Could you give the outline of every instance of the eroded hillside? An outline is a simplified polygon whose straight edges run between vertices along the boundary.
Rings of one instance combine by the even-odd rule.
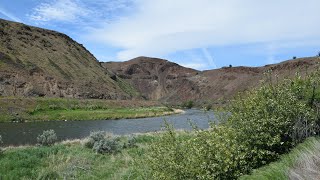
[[[188,100],[192,100],[200,102],[208,102],[213,103],[223,99],[229,99],[238,93],[260,85],[262,80],[270,77],[272,82],[279,81],[285,77],[293,77],[298,71],[302,76],[313,71],[319,67],[320,60],[319,57],[302,58],[294,60],[290,60],[277,64],[273,64],[260,67],[227,67],[205,71],[199,71],[184,67],[166,60],[144,57],[139,57],[132,60],[124,62],[112,62],[102,63],[104,67],[111,70],[116,74],[132,84],[146,99],[159,100],[174,103],[180,103]],[[265,74],[270,71],[269,75]]]
[[[0,96],[38,96],[61,97],[88,98],[113,99],[126,99],[130,98],[135,94],[129,86],[124,82],[111,79],[107,70],[103,68],[94,56],[82,45],[76,42],[66,35],[58,32],[29,26],[0,19]]]

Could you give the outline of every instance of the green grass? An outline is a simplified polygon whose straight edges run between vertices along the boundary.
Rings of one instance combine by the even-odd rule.
[[[172,109],[161,106],[159,103],[151,101],[129,101],[121,100],[117,101],[113,100],[81,99],[53,98],[33,98],[11,97],[0,97],[0,122],[23,121],[34,121],[57,120],[84,120],[109,119],[132,118],[137,118],[155,116],[160,116],[174,113]]]
[[[280,180],[285,180],[289,179],[290,172],[298,171],[302,169],[307,169],[304,167],[300,167],[303,161],[307,161],[310,154],[317,152],[318,159],[319,157],[320,140],[315,138],[308,138],[304,143],[300,144],[289,153],[284,155],[277,161],[260,168],[253,171],[251,175],[246,175],[241,177],[240,179],[243,180],[267,180],[271,179]],[[310,166],[311,162],[303,162],[306,164],[310,164],[306,166]],[[301,172],[297,173],[301,175]],[[308,178],[303,178],[306,179],[310,179]]]
[[[152,107],[150,108],[122,108],[114,109],[116,108],[104,109],[100,109],[90,110],[86,109],[64,110],[43,110],[31,113],[30,114],[30,120],[39,121],[44,120],[92,120],[111,119],[115,119],[128,118],[126,119],[135,118],[152,117],[156,116],[160,116],[175,113],[169,109],[165,107]]]
[[[135,168],[135,160],[140,159],[145,153],[149,143],[158,139],[156,135],[145,134],[143,135],[136,135],[138,147],[124,149],[119,153],[113,155],[107,154],[97,154],[90,149],[86,148],[78,141],[55,145],[50,147],[28,147],[8,148],[3,155],[0,155],[0,179],[64,179],[62,178],[71,179],[73,178],[78,179],[133,179],[140,175],[134,170]],[[124,139],[127,137],[122,137],[120,138]]]
[[[49,147],[40,147],[36,146],[28,147],[19,147],[7,148],[0,157],[0,179],[143,179],[147,177],[149,169],[143,164],[143,160],[147,154],[150,144],[160,140],[161,133],[144,134],[136,135],[137,147],[122,149],[120,153],[114,154],[97,154],[91,149],[84,147],[83,140],[68,141]],[[270,164],[256,170],[250,175],[243,176],[239,179],[248,180],[262,180],[275,179],[284,180],[289,178],[289,172],[296,172],[305,167],[301,167],[301,159],[310,163],[310,159],[316,155],[319,159],[320,140],[315,138],[310,138],[303,143],[299,145],[288,154],[283,155],[279,161]],[[183,138],[186,134],[182,132],[178,132],[179,136]],[[122,136],[120,141],[124,142],[128,137]]]

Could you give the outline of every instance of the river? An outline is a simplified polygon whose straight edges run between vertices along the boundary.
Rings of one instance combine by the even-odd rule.
[[[189,110],[186,110],[185,113],[161,117],[157,117],[134,119],[105,120],[72,121],[62,121],[40,122],[16,123],[0,123],[0,136],[1,134],[5,146],[12,145],[19,145],[36,144],[36,137],[45,130],[54,129],[59,140],[82,138],[89,136],[90,132],[102,130],[118,135],[126,135],[136,133],[154,132],[156,131],[163,130],[164,120],[173,125],[175,129],[181,129],[188,130],[192,129],[190,126],[190,121],[196,124],[200,128],[204,129],[209,127],[209,122],[214,120],[214,115],[212,111],[206,112],[199,110],[193,109]]]

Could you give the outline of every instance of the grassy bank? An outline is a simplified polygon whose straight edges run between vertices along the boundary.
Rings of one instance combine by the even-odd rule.
[[[137,135],[136,140],[137,146],[135,147],[123,149],[121,152],[114,154],[100,154],[96,153],[91,149],[84,147],[83,142],[85,140],[77,140],[62,143],[48,147],[23,147],[7,148],[1,156],[0,154],[0,179],[134,179],[142,176],[138,174],[136,168],[137,161],[144,155],[148,148],[148,145],[153,141],[157,141],[158,136],[150,134],[145,134],[143,135]],[[120,137],[120,141],[125,141],[128,137]]]
[[[119,153],[111,154],[100,154],[95,152],[91,149],[84,146],[87,139],[67,141],[48,147],[44,146],[37,146],[9,147],[5,149],[2,155],[0,153],[0,179],[68,179],[72,178],[77,179],[146,179],[151,178],[149,167],[144,163],[149,153],[152,144],[160,142],[164,133],[151,133],[145,134],[135,135],[136,142],[136,146],[122,149]],[[310,179],[314,179],[319,176],[319,168],[317,165],[320,161],[320,140],[315,138],[308,138],[305,142],[300,144],[289,153],[284,155],[277,161],[256,170],[250,175],[240,177],[240,179],[247,180],[287,179],[291,178]],[[178,133],[180,139],[187,139],[190,134],[180,131]],[[122,142],[126,141],[131,137],[126,136],[116,137]]]
[[[291,179],[318,179],[320,176],[320,169],[319,165],[320,161],[320,140],[315,138],[310,138],[303,143],[299,145],[289,153],[284,155],[277,161],[268,165],[253,171],[252,175],[247,175],[240,178],[240,179],[245,180],[262,180],[275,179],[282,180]]]
[[[57,120],[87,120],[106,119],[137,118],[159,116],[177,113],[172,109],[161,106],[159,103],[151,101],[121,101],[103,100],[81,99],[46,98],[7,98],[2,97],[0,100],[0,122],[25,121],[34,121]]]

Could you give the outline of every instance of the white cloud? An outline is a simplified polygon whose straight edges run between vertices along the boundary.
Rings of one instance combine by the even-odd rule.
[[[60,21],[61,22],[77,22],[79,18],[80,17],[88,15],[90,11],[83,7],[78,1],[72,0],[55,0],[47,3],[42,3],[33,9],[34,12],[30,15],[29,16],[30,19],[37,22]]]
[[[179,65],[186,67],[194,69],[204,69],[208,66],[204,63],[182,63]]]
[[[28,14],[29,19],[35,22],[40,23],[45,23],[54,21],[59,23],[64,22],[82,26],[82,28],[91,28],[90,26],[99,26],[108,22],[115,18],[115,12],[120,11],[128,10],[131,5],[131,0],[107,0],[109,1],[101,0],[92,0],[88,1],[84,0],[55,0],[41,3],[33,9],[31,14]],[[86,25],[85,27],[82,25]]]
[[[148,55],[157,56],[169,54],[173,52],[197,48],[204,48],[214,46],[224,46],[240,44],[261,43],[296,42],[303,41],[308,44],[310,39],[320,39],[319,22],[320,12],[318,9],[320,6],[320,0],[263,0],[259,1],[253,0],[225,0],[227,1],[213,0],[136,0],[136,11],[132,14],[123,17],[107,24],[102,28],[97,28],[93,30],[87,35],[87,39],[94,40],[118,47],[124,49],[118,53],[118,59],[125,60],[142,55]],[[209,62],[214,65],[213,57],[204,50],[203,53]]]

